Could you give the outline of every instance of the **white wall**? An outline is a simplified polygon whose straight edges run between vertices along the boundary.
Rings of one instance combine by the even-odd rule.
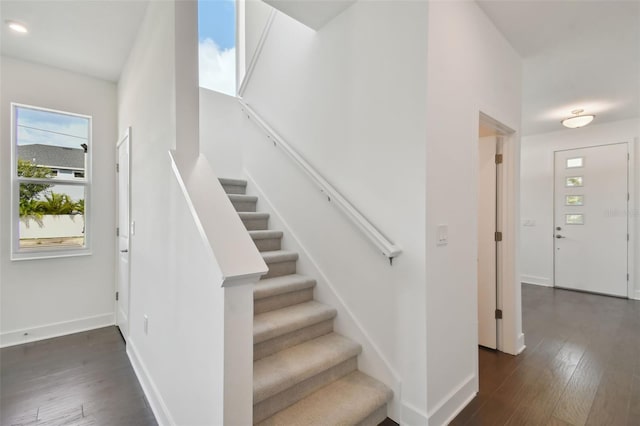
[[[478,391],[477,340],[477,273],[478,139],[479,115],[480,111],[518,132],[520,125],[521,93],[521,61],[516,53],[474,2],[429,2],[429,29],[427,82],[426,205],[426,248],[427,376],[429,425],[443,425]],[[513,343],[521,334],[517,307],[520,303],[519,284],[504,301],[505,320],[515,325],[515,330],[504,330],[505,337]],[[517,185],[517,165],[519,138],[517,134],[508,142],[512,145],[504,165]],[[448,225],[449,241],[446,246],[437,246],[437,226],[441,224]],[[505,239],[517,241],[517,227],[507,223],[504,230]],[[507,188],[509,201],[517,209],[515,188]],[[512,275],[504,278],[515,288],[517,275],[514,271]]]
[[[201,143],[200,152],[206,156],[217,176],[227,178],[243,178],[242,142],[246,136],[246,117],[242,114],[239,103],[236,98],[222,93],[200,88],[200,135]]]
[[[250,286],[223,289],[223,278],[229,278],[230,256],[236,263],[243,263],[242,248],[250,246],[264,272],[264,264],[222,189],[208,168],[189,167],[198,155],[198,110],[197,69],[197,60],[184,52],[176,54],[186,42],[197,46],[197,35],[189,31],[196,26],[195,3],[182,1],[151,2],[118,86],[118,117],[120,134],[131,125],[131,218],[136,224],[130,247],[131,266],[128,353],[159,423],[185,425],[249,424],[251,420],[252,340],[252,294]],[[227,203],[225,211],[234,219],[235,228],[223,220],[219,234],[229,235],[232,229],[240,230],[242,238],[225,247],[227,240],[206,242],[203,237],[211,233],[213,217],[198,217],[193,208],[203,206],[203,195],[209,195],[210,201],[219,210]],[[181,173],[181,181],[174,174],[168,153],[175,148]],[[241,352],[229,357],[228,348],[239,348]],[[144,315],[148,316],[148,333],[144,329]],[[195,196],[187,199],[185,187]],[[221,246],[227,257],[218,255]],[[210,185],[217,185],[216,191],[209,191]],[[232,325],[237,335],[228,333]],[[207,182],[200,182],[204,172]]]
[[[244,154],[245,168],[303,245],[312,262],[300,261],[301,270],[311,271],[313,262],[323,273],[316,293],[319,300],[332,301],[331,286],[352,317],[363,326],[371,341],[402,381],[401,394],[397,391],[394,418],[408,424],[418,424],[424,420],[426,411],[426,386],[424,234],[425,192],[424,146],[426,138],[425,117],[426,34],[427,4],[422,2],[357,2],[317,32],[280,13],[276,17],[243,99],[254,109],[390,239],[402,247],[403,252],[390,266],[388,261],[310,182],[304,173],[299,170],[262,135],[248,140]],[[336,328],[342,332],[345,315],[338,314]],[[291,237],[284,246],[295,247]],[[262,31],[262,26],[247,31]]]
[[[15,344],[106,325],[113,324],[114,298],[115,197],[114,193],[115,183],[114,168],[117,133],[116,110],[116,87],[113,83],[6,57],[1,57],[1,72],[0,115],[2,123],[0,155],[1,171],[0,197],[3,201],[0,210],[0,239],[1,327],[0,345]],[[93,116],[93,136],[91,149],[93,149],[92,226],[92,255],[88,256],[42,260],[10,261],[10,207],[8,201],[10,197],[10,101]]]
[[[640,237],[640,215],[637,202],[640,197],[640,147],[637,139],[640,134],[640,120],[634,119],[610,123],[595,124],[579,129],[564,129],[551,133],[527,136],[522,138],[521,189],[521,210],[522,226],[527,220],[530,225],[521,227],[522,281],[528,283],[549,286],[553,284],[553,225],[554,151],[621,142],[629,142],[635,146],[635,164],[631,164],[635,171],[635,206],[631,206],[631,219],[635,227],[635,233],[631,236],[636,258],[635,297],[640,299],[640,254],[638,248]]]

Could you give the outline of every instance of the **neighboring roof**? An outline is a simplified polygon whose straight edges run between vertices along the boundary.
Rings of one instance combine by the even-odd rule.
[[[40,144],[33,144],[29,145],[18,145],[18,156],[19,158],[33,163],[37,165],[45,166],[53,168],[63,168],[84,169],[85,164],[84,151],[82,148],[70,148],[55,146]]]

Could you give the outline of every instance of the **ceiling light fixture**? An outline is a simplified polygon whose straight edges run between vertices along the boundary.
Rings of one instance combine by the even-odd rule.
[[[583,115],[584,109],[577,109],[570,112],[574,115],[561,121],[562,125],[568,128],[573,128],[571,129],[583,127],[587,125],[593,121],[596,115],[591,114],[587,114]]]
[[[15,32],[23,34],[28,32],[28,30],[26,26],[25,25],[15,21],[14,21],[9,20],[5,21],[9,28]]]

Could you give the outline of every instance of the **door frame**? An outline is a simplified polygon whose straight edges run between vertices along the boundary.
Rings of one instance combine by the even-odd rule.
[[[635,222],[633,214],[640,214],[640,210],[635,213],[636,199],[635,195],[636,191],[635,186],[636,175],[635,168],[635,145],[639,143],[637,137],[634,140],[597,144],[554,150],[553,153],[553,209],[552,213],[553,217],[553,233],[555,236],[556,204],[556,174],[555,157],[557,152],[564,152],[579,149],[583,149],[600,147],[623,144],[627,145],[628,158],[627,161],[627,184],[628,198],[626,211],[628,240],[627,243],[627,272],[628,276],[627,285],[627,298],[630,299],[640,300],[640,289],[635,289]],[[556,256],[554,247],[553,254],[553,267],[552,286],[556,289]]]
[[[498,200],[496,212],[498,231],[502,232],[502,241],[498,244],[496,260],[498,264],[496,269],[497,285],[497,309],[502,310],[503,315],[501,320],[497,321],[497,350],[514,355],[521,353],[525,348],[522,324],[521,291],[518,266],[519,216],[519,170],[520,156],[519,135],[516,131],[489,115],[479,110],[478,128],[480,124],[495,129],[498,134],[497,150],[503,157],[502,165],[497,170],[497,195]]]
[[[129,238],[129,260],[127,264],[127,274],[129,278],[129,283],[127,289],[127,304],[126,308],[127,318],[130,325],[130,307],[131,303],[130,299],[131,289],[131,248],[132,244],[131,239],[130,225],[131,221],[131,148],[132,144],[131,137],[131,127],[128,127],[121,138],[117,141],[115,149],[116,157],[116,164],[114,168],[123,166],[118,164],[119,158],[118,154],[120,146],[128,140],[129,150],[128,163],[126,166],[128,170],[128,180],[127,184],[128,188],[128,211],[129,223],[125,225],[128,233],[130,233]],[[118,234],[116,231],[115,247],[114,245],[115,255],[115,263],[114,267],[116,272],[115,276],[116,280],[115,285],[116,288],[114,294],[120,290],[119,267],[119,247]],[[119,211],[120,207],[119,196],[119,174],[117,171],[115,175],[116,185],[116,209],[115,213],[116,219],[116,230],[123,229],[122,224],[119,223]],[[119,301],[114,296],[115,310],[115,324],[118,325],[118,317]],[[122,333],[122,329],[119,329],[126,343],[128,340],[130,326],[127,326],[127,333]]]

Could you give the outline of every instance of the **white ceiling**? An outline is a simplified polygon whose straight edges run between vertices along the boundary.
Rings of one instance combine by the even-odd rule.
[[[499,1],[477,0],[480,6],[523,59],[523,114],[522,131],[524,135],[549,132],[563,129],[559,121],[571,115],[572,110],[579,108],[596,115],[595,124],[640,116],[640,1],[519,1],[515,0]]]
[[[14,1],[0,0],[0,15],[2,23],[2,36],[0,44],[0,51],[3,55],[52,66],[111,81],[117,81],[134,41],[148,4],[148,0],[87,0],[63,1],[59,0],[37,1],[18,0]],[[13,32],[3,23],[7,20],[14,20],[26,24],[30,33],[22,35]]]
[[[525,135],[561,130],[560,120],[567,117],[573,109],[580,108],[597,115],[595,124],[640,116],[640,1],[505,0],[501,1],[477,0],[481,7],[523,59],[523,116],[522,131]],[[25,23],[31,31],[26,35],[14,34],[3,24],[0,51],[4,55],[53,66],[112,81],[117,81],[147,7],[148,0],[97,0],[55,1],[0,0],[0,16],[2,21],[15,20]]]

